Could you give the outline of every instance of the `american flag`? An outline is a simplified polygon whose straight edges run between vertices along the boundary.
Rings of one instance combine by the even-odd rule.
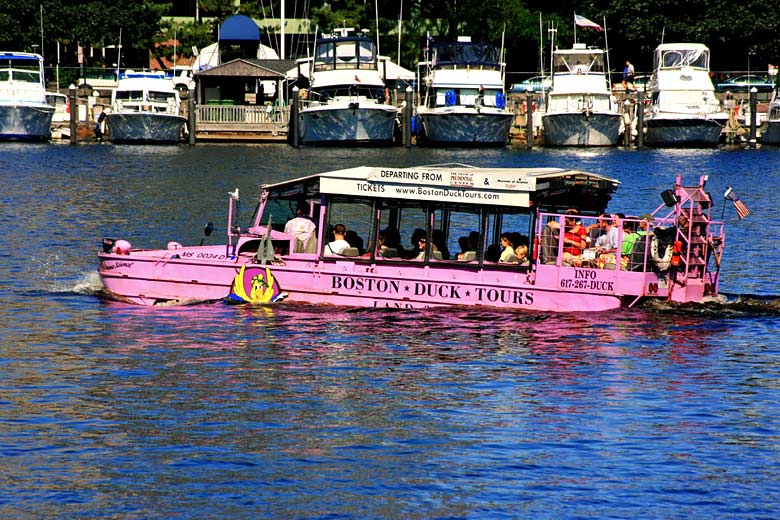
[[[582,16],[580,16],[575,13],[574,16],[575,23],[577,26],[594,28],[598,31],[603,31],[602,27],[594,22]]]
[[[739,219],[743,219],[750,214],[750,211],[745,204],[741,201],[732,188],[733,187],[728,187],[724,194],[724,198],[732,201],[734,205],[738,215]]]

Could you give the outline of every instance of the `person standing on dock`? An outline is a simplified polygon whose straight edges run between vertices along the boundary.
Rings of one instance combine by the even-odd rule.
[[[626,92],[633,91],[634,87],[635,68],[631,62],[627,60],[623,72],[623,80],[622,84]]]

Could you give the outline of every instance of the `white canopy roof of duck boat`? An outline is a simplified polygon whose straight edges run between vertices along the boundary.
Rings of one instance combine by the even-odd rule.
[[[538,205],[557,207],[570,206],[593,211],[602,211],[620,183],[618,180],[597,174],[570,169],[552,168],[481,168],[458,164],[401,168],[364,166],[333,171],[262,186],[274,198],[310,197],[324,194],[387,199],[426,200],[436,202],[475,205],[485,204],[528,208]]]

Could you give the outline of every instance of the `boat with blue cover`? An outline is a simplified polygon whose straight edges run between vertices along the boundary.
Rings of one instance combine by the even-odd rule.
[[[506,65],[503,59],[503,51],[492,45],[471,42],[471,37],[461,35],[456,42],[438,43],[426,47],[426,60],[420,63],[417,69],[425,75],[419,82],[423,88],[421,103],[417,108],[417,131],[421,143],[432,145],[473,146],[502,146],[508,143],[510,130],[515,114],[508,108],[504,86]]]

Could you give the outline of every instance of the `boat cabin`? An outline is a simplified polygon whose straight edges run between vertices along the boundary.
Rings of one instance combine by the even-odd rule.
[[[348,29],[337,29],[342,34],[329,38],[317,39],[314,57],[314,72],[343,69],[356,69],[377,70],[378,62],[375,42],[364,36],[348,36]]]
[[[277,255],[292,257],[302,255],[329,261],[350,257],[359,262],[423,262],[439,265],[469,262],[478,267],[489,265],[496,268],[527,266],[526,262],[502,254],[510,243],[513,250],[522,244],[526,247],[528,260],[534,253],[534,238],[542,212],[561,213],[568,209],[576,209],[580,214],[595,216],[604,211],[619,182],[603,176],[579,171],[554,168],[517,168],[492,170],[455,165],[426,168],[387,168],[361,167],[330,172],[263,187],[263,196],[249,234],[266,235],[268,223],[273,230],[270,235]],[[305,244],[296,242],[296,238],[284,233],[285,224],[294,217],[300,207],[317,226],[318,234]],[[333,239],[331,230],[340,224],[358,236],[349,251],[331,256],[324,246]]]
[[[112,110],[119,112],[147,112],[179,114],[180,100],[178,92],[174,87],[173,76],[162,72],[144,72],[126,71],[120,75],[117,89],[112,94]]]
[[[504,64],[501,59],[500,49],[492,45],[480,43],[472,43],[470,37],[461,35],[456,42],[437,43],[427,51],[427,60],[418,64],[423,86],[424,106],[429,108],[468,107],[495,107],[501,109],[506,108],[506,96],[504,91],[503,70]]]
[[[559,49],[553,52],[553,71],[554,75],[563,74],[597,74],[602,77],[605,73],[604,52],[599,49],[587,49],[584,44],[575,44],[574,48],[565,50]]]

